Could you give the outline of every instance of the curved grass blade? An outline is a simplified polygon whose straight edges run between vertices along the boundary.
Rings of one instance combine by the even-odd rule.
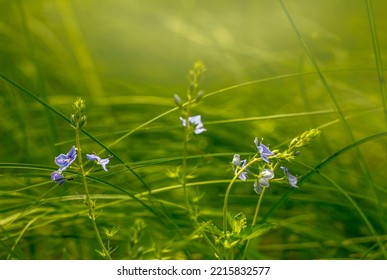
[[[15,258],[16,259],[22,260],[21,259],[23,258],[19,255],[12,249],[1,239],[0,238],[0,243],[4,249],[5,248],[7,250],[9,255],[7,256],[11,256]]]
[[[377,35],[376,25],[374,15],[373,7],[372,5],[372,1],[368,0],[366,0],[366,2],[368,18],[372,40],[373,50],[374,50],[375,60],[380,88],[380,90],[382,101],[384,111],[385,125],[387,129],[387,95],[385,83],[384,72],[380,49],[379,45],[379,41]]]

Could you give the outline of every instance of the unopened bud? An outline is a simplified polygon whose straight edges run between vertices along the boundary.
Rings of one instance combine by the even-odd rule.
[[[196,101],[197,103],[200,102],[201,98],[202,100],[203,95],[203,91],[201,90],[200,90],[197,95],[196,97]]]
[[[71,124],[74,126],[76,126],[77,122],[76,119],[75,114],[72,114],[71,117]]]
[[[81,129],[86,125],[87,121],[87,117],[84,115],[80,118],[79,123],[79,128],[81,128]]]
[[[177,94],[175,94],[174,97],[175,104],[179,107],[183,106],[182,105],[182,101],[179,95]]]
[[[297,136],[296,138],[295,138],[291,141],[289,146],[291,147],[295,145],[296,145],[296,144],[299,140]]]
[[[236,166],[240,166],[241,160],[240,161],[240,156],[239,154],[235,154],[233,158],[232,163],[233,164]]]

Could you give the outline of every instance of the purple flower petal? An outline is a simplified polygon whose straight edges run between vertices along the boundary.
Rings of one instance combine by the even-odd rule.
[[[233,165],[235,166],[234,171],[234,175],[236,175],[239,171],[240,169],[245,167],[247,163],[247,160],[245,159],[241,161],[240,159],[240,155],[239,154],[235,154],[232,161]],[[247,179],[247,175],[248,173],[246,170],[239,174],[238,178],[244,181],[248,180]],[[243,164],[242,165],[242,166],[239,165]]]
[[[111,160],[108,158],[104,159],[102,159],[98,162],[107,173],[108,171],[108,170],[106,166],[109,162]]]
[[[62,171],[69,167],[76,158],[77,156],[76,150],[74,145],[69,152],[65,155],[66,154],[61,154],[57,157],[56,157],[54,161],[60,167],[58,171]]]
[[[51,175],[51,179],[57,183],[59,183],[59,185],[62,185],[65,181],[65,179],[60,172],[56,171],[54,171]]]
[[[110,155],[108,158],[104,159],[102,159],[94,153],[90,154],[88,154],[86,155],[88,159],[92,161],[96,160],[98,164],[100,164],[105,171],[108,172],[108,170],[106,166],[109,163],[110,159]]]
[[[298,188],[297,184],[298,180],[298,178],[290,173],[286,167],[280,166],[280,167],[284,172],[288,180],[288,182],[292,187],[297,188]]]
[[[100,161],[101,159],[100,157],[93,153],[91,154],[86,154],[87,158],[91,161],[95,160]]]
[[[262,143],[262,139],[258,145],[258,139],[259,138],[255,137],[254,142],[258,151],[260,154],[262,159],[267,163],[269,163],[269,159],[266,157],[273,155],[273,154],[267,146]]]

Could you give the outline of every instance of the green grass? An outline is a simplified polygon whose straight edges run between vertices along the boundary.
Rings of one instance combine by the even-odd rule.
[[[214,259],[223,252],[211,242],[211,233],[204,234],[210,220],[218,229],[223,227],[223,202],[227,187],[234,176],[230,161],[235,153],[247,158],[255,154],[254,137],[262,138],[273,149],[285,150],[290,140],[311,128],[319,128],[322,135],[302,151],[295,161],[288,164],[293,174],[300,175],[298,190],[280,182],[273,182],[263,198],[257,222],[276,225],[250,241],[246,254],[247,259],[387,259],[386,181],[387,97],[384,80],[385,73],[387,37],[383,32],[387,27],[385,2],[368,0],[344,1],[246,1],[242,4],[234,1],[99,1],[83,2],[55,0],[23,1],[0,1],[0,212],[0,259],[100,259],[98,242],[84,200],[82,174],[72,167],[65,174],[72,179],[61,186],[50,180],[51,173],[57,169],[53,158],[75,146],[75,131],[70,125],[73,101],[79,96],[86,100],[88,122],[81,133],[82,154],[95,152],[102,157],[112,155],[108,174],[99,167],[86,175],[91,198],[96,200],[97,226],[105,242],[104,228],[120,228],[110,241],[115,250],[110,256],[114,259]],[[201,102],[192,108],[192,115],[200,114],[207,131],[192,138],[187,145],[187,173],[194,172],[195,176],[186,181],[187,190],[198,213],[197,222],[189,218],[182,185],[172,174],[182,164],[184,132],[179,119],[180,111],[173,99],[174,93],[185,97],[189,83],[189,71],[199,58],[207,69],[199,86],[205,91]],[[259,196],[253,190],[253,177],[244,182],[237,179],[230,193],[228,210],[234,216],[243,211],[249,225],[253,220]],[[241,258],[241,253],[227,256]]]

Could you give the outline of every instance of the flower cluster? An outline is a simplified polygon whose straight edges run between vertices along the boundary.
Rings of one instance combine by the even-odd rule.
[[[256,179],[253,185],[254,190],[257,194],[261,194],[263,188],[267,188],[270,186],[270,182],[275,176],[274,170],[277,164],[272,165],[270,161],[273,157],[277,163],[279,162],[277,154],[273,153],[262,141],[258,141],[257,136],[254,140],[254,143],[257,149],[257,154],[248,164],[246,159],[241,160],[239,154],[235,154],[232,161],[234,173],[234,176],[238,174],[238,178],[246,182],[248,175],[249,171],[246,165],[250,166],[255,162],[263,161],[263,164],[259,165],[260,174],[255,175]],[[285,177],[290,185],[295,188],[298,188],[297,184],[298,178],[290,173],[287,167],[280,166],[284,173]]]
[[[70,166],[76,158],[77,154],[75,146],[72,146],[71,150],[66,154],[61,154],[55,158],[55,162],[59,167],[59,169],[51,174],[51,179],[60,185],[61,185],[65,182],[65,178],[62,174],[62,172]]]
[[[77,157],[77,153],[76,148],[74,145],[67,154],[60,154],[59,156],[55,157],[55,162],[59,167],[59,169],[51,174],[51,179],[55,182],[60,184],[58,185],[62,185],[65,181],[65,178],[62,173],[72,164]],[[109,162],[110,158],[110,155],[107,159],[102,159],[94,153],[90,154],[86,154],[87,158],[91,161],[97,161],[97,163],[101,165],[103,169],[107,172],[108,171],[106,166]]]

